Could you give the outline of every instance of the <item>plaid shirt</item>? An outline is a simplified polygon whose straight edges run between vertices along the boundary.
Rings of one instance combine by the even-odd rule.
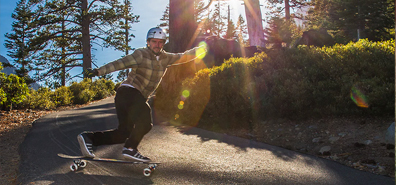
[[[129,68],[132,68],[131,72],[129,73],[127,79],[121,84],[135,87],[137,89],[142,93],[145,98],[148,98],[154,91],[158,86],[162,79],[168,67],[175,65],[189,62],[195,59],[195,52],[198,47],[196,47],[183,53],[170,53],[163,51],[160,53],[158,61],[154,54],[148,47],[137,49],[131,54],[107,64],[103,66],[98,69],[98,76],[104,75],[112,72]]]

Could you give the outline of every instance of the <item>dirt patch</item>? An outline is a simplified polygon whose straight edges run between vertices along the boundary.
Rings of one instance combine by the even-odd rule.
[[[393,121],[394,123],[394,118],[330,118],[326,119],[309,120],[303,122],[287,121],[289,120],[263,121],[256,125],[252,132],[240,130],[227,133],[228,134],[246,138],[277,146],[291,150],[316,156],[339,162],[339,163],[361,170],[377,174],[395,177],[395,150],[393,145],[387,145],[384,140],[385,132]]]

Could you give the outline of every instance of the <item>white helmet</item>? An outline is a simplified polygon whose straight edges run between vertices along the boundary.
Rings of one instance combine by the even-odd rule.
[[[167,36],[164,30],[158,27],[153,27],[155,28],[152,28],[148,31],[146,40],[153,38],[165,40],[167,39]]]

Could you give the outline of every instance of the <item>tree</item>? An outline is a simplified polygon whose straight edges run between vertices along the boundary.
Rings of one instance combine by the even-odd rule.
[[[293,41],[294,41],[299,37],[302,35],[301,30],[295,25],[293,21],[289,20],[286,20],[280,17],[273,17],[269,23],[269,27],[264,30],[266,38],[267,38],[267,43],[274,45],[271,47],[276,48],[288,47]]]
[[[239,15],[237,22],[236,28],[237,32],[238,41],[241,45],[246,46],[248,45],[246,38],[245,40],[245,35],[247,35],[247,27],[245,23],[245,21],[242,16],[243,15]]]
[[[157,25],[162,28],[168,33],[169,33],[169,3],[166,7],[166,8],[162,17],[160,20],[163,21],[160,25]]]
[[[129,44],[135,36],[134,34],[130,33],[131,27],[132,29],[132,24],[140,22],[139,18],[141,17],[139,15],[135,15],[131,12],[133,8],[130,0],[124,0],[123,4],[115,6],[117,7],[117,11],[115,12],[119,12],[118,17],[119,17],[119,21],[113,26],[111,34],[107,39],[106,42],[107,42],[109,46],[113,46],[114,47],[118,50],[123,51],[125,52],[125,56],[129,54],[129,51],[132,51],[136,49],[134,48],[130,48]],[[127,70],[120,71],[117,77],[118,79],[122,81],[128,76],[129,70],[130,69],[125,69]]]
[[[395,25],[394,21],[395,15],[395,2],[391,0],[368,0],[364,1],[358,0],[350,0],[348,1],[336,0],[316,1],[312,1],[313,8],[311,8],[307,17],[309,21],[309,27],[313,28],[317,27],[331,30],[338,42],[344,43],[362,38],[367,38],[370,40],[376,41],[387,40],[394,37],[394,31]]]
[[[31,41],[36,31],[34,27],[33,15],[35,15],[31,9],[33,5],[28,3],[27,0],[20,0],[17,5],[11,17],[16,20],[12,24],[12,33],[6,33],[5,36],[7,38],[5,42],[5,47],[9,50],[7,55],[14,59],[16,70],[17,75],[26,79],[30,83],[32,82],[29,77],[28,73],[33,70],[32,61],[34,57],[35,50],[39,49],[39,47],[32,46]]]
[[[194,34],[197,29],[197,26],[193,12],[194,12],[194,0],[170,0],[169,7],[169,36],[170,52],[183,52],[192,45],[193,37]]]
[[[38,22],[41,29],[36,40],[38,44],[45,42],[52,42],[57,38],[68,38],[66,40],[76,44],[73,47],[74,51],[69,56],[82,56],[82,58],[78,58],[72,57],[74,61],[82,61],[82,65],[73,65],[74,67],[78,66],[82,66],[84,71],[88,68],[91,68],[92,61],[91,48],[92,43],[100,45],[96,40],[101,40],[105,43],[108,39],[112,30],[111,28],[119,18],[115,11],[118,3],[117,0],[104,0],[98,1],[94,0],[90,1],[86,0],[69,0],[60,2],[55,0],[44,2],[40,9],[38,12]],[[61,24],[66,24],[67,26],[62,29],[58,29]],[[66,10],[67,16],[58,16],[63,14]],[[52,48],[57,45],[51,44]],[[57,70],[52,70],[51,74]]]
[[[249,42],[250,46],[258,46],[263,47],[265,46],[263,29],[262,22],[262,15],[261,13],[259,0],[245,0],[245,8],[247,24],[249,37]]]
[[[212,2],[212,0],[205,6],[201,6],[200,9],[194,9],[196,0],[170,0],[169,7],[169,38],[170,52],[184,52],[187,48],[191,47],[194,41],[196,36],[198,36],[200,30],[198,28],[197,19],[196,15],[200,13],[208,8]]]
[[[266,8],[272,10],[266,14],[271,16],[267,17],[270,19],[272,17],[281,16],[285,17],[286,20],[290,20],[293,18],[297,18],[301,19],[303,18],[301,14],[297,13],[296,9],[301,9],[308,6],[310,1],[311,0],[270,0],[268,1],[268,5]],[[292,9],[293,11],[289,10]]]
[[[218,2],[218,3],[213,6],[215,6],[212,17],[210,19],[211,24],[212,22],[213,27],[211,28],[211,32],[212,34],[217,36],[218,37],[222,36],[224,33],[224,29],[225,31],[227,17],[222,14],[222,8],[224,4],[219,1]]]
[[[45,47],[40,53],[40,55],[35,62],[37,72],[34,77],[36,80],[41,81],[45,80],[46,84],[47,85],[52,88],[57,88],[61,86],[65,86],[67,81],[73,78],[69,74],[68,72],[75,67],[79,67],[82,65],[78,62],[83,58],[79,58],[81,51],[81,45],[78,39],[79,35],[78,32],[73,31],[69,28],[74,24],[67,21],[74,17],[73,10],[65,1],[48,1],[44,6],[40,6],[36,12],[37,21],[40,29],[34,39],[34,44],[41,45],[44,43]],[[40,13],[45,11],[45,14]]]
[[[236,28],[231,18],[230,17],[230,7],[228,4],[228,9],[227,24],[227,28],[226,33],[224,37],[227,39],[231,39],[238,38],[236,34]]]

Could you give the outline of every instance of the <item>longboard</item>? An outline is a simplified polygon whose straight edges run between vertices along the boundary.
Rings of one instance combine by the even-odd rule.
[[[80,168],[85,168],[87,164],[86,160],[87,161],[92,161],[105,162],[116,163],[135,164],[148,164],[148,167],[143,170],[143,174],[146,176],[150,176],[151,174],[156,168],[161,163],[157,162],[150,162],[132,161],[128,161],[119,159],[103,158],[91,158],[83,156],[73,156],[60,153],[57,154],[57,155],[62,158],[70,159],[74,159],[73,162],[74,163],[70,165],[70,170],[72,171],[76,171]]]

